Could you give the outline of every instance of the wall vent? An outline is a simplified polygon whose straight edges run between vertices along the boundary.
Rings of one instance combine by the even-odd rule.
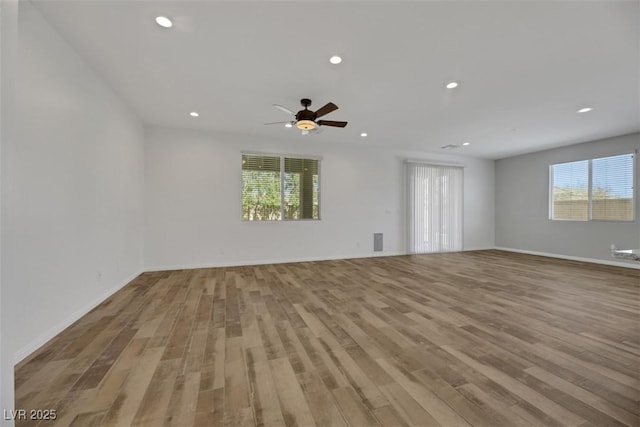
[[[383,234],[381,233],[374,233],[374,252],[378,252],[383,251]]]

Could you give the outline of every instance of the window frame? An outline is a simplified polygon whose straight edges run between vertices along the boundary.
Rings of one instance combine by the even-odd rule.
[[[637,174],[638,168],[637,163],[638,153],[637,150],[627,151],[614,154],[601,155],[596,157],[590,157],[552,163],[548,165],[548,176],[549,180],[548,199],[548,221],[586,223],[594,222],[613,223],[620,223],[624,224],[635,223],[637,218],[637,186],[638,178]],[[593,160],[605,159],[611,157],[623,156],[625,155],[632,155],[632,200],[631,204],[632,214],[632,219],[628,220],[610,219],[592,219],[592,206]],[[583,161],[588,161],[587,189],[588,193],[587,199],[588,205],[587,220],[553,218],[553,212],[554,204],[553,196],[554,180],[553,167],[559,165],[570,163],[580,162]]]
[[[322,182],[322,157],[320,156],[301,154],[293,154],[253,151],[242,151],[240,157],[240,203],[241,221],[244,223],[268,223],[291,222],[320,221],[322,218],[322,199]],[[243,173],[242,162],[243,156],[256,156],[279,157],[280,161],[280,219],[276,220],[254,220],[244,219],[242,214],[243,210],[243,203],[242,192],[243,182],[242,171]],[[284,204],[285,158],[310,160],[314,160],[318,162],[318,218],[301,218],[299,219],[285,218],[284,209]]]

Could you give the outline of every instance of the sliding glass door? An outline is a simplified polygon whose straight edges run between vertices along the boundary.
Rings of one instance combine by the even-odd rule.
[[[408,232],[409,253],[427,253],[457,251],[462,250],[463,234],[463,167],[433,165],[409,162],[407,166]]]

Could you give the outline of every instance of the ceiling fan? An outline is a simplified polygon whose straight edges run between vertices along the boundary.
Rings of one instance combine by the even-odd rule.
[[[279,124],[290,124],[288,127],[295,126],[302,131],[302,134],[307,134],[311,132],[317,132],[320,126],[343,127],[347,126],[347,122],[343,121],[317,120],[319,118],[338,109],[336,105],[331,102],[328,103],[316,111],[315,112],[308,109],[312,102],[310,99],[304,98],[301,101],[301,105],[305,108],[295,113],[282,105],[274,104],[272,105],[290,115],[294,116],[294,119],[289,121],[266,123],[266,125]]]

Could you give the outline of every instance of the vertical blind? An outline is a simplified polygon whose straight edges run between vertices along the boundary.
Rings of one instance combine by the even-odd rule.
[[[409,253],[423,253],[457,251],[462,250],[463,224],[463,169],[459,167],[449,166],[429,165],[417,163],[407,163],[407,186],[409,222],[408,233]]]
[[[634,215],[634,153],[619,155],[551,165],[550,218],[554,220],[568,220],[583,221],[596,220],[633,221]]]

